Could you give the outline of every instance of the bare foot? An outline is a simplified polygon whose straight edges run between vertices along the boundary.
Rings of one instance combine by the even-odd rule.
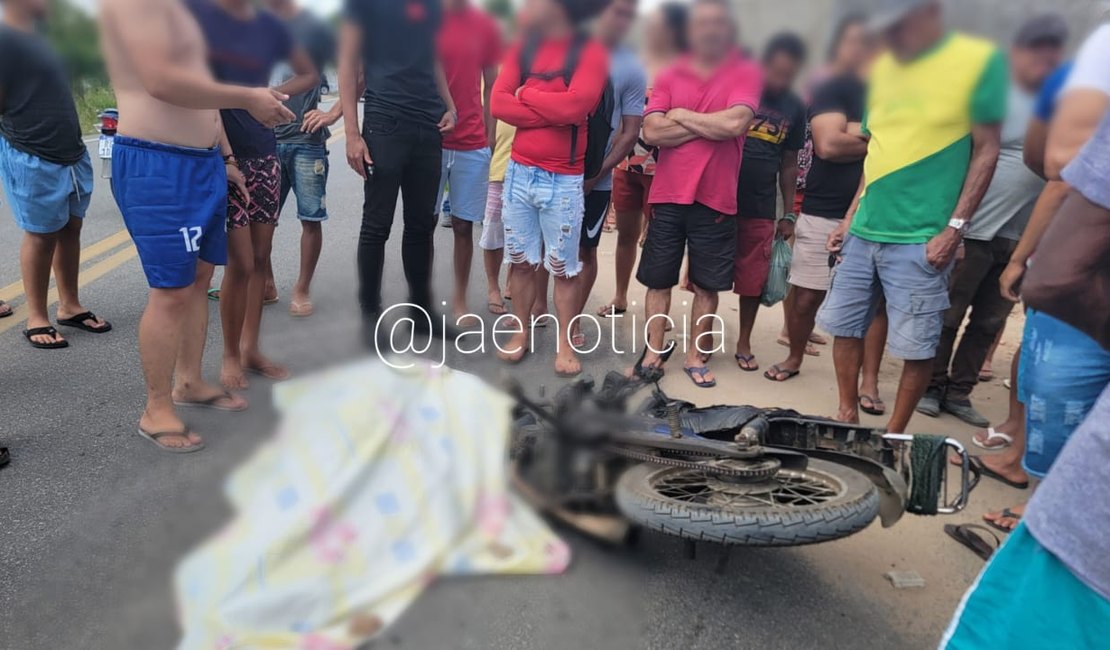
[[[283,381],[290,378],[291,373],[287,367],[276,363],[257,352],[243,354],[243,369],[247,371],[255,373],[267,379],[278,381]]]
[[[161,446],[174,449],[187,448],[203,444],[203,440],[199,435],[187,430],[186,425],[175,415],[167,415],[153,416],[145,411],[139,422],[139,427],[142,431],[152,434],[173,431],[180,431],[181,435],[169,435],[159,436],[156,441]]]
[[[805,355],[817,357],[821,356],[821,352],[811,343],[807,343],[805,350]],[[788,338],[780,335],[776,342],[780,345],[789,348],[790,346],[790,342]]]
[[[505,344],[498,347],[497,356],[503,361],[512,364],[518,363],[523,359],[527,352],[528,338],[526,332],[522,332],[513,335],[511,339]]]
[[[249,386],[249,382],[246,377],[243,365],[239,358],[229,358],[225,356],[222,365],[220,376],[220,383],[224,388],[234,391],[247,389]]]
[[[565,349],[558,353],[555,360],[555,371],[557,376],[564,377],[574,377],[582,373],[582,364],[573,350]]]

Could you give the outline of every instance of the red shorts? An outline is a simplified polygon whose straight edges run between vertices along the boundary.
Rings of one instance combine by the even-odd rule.
[[[776,222],[771,219],[749,218],[740,217],[736,219],[737,228],[736,251],[734,266],[734,293],[744,297],[760,297],[769,276],[772,245],[776,229]]]
[[[613,188],[611,200],[615,210],[624,213],[640,211],[649,218],[651,214],[651,208],[648,202],[651,187],[654,176],[617,169],[613,171]]]

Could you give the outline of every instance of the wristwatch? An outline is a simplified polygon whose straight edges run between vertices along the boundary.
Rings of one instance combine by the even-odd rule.
[[[970,224],[970,220],[959,218],[952,218],[948,223],[948,227],[955,229],[960,236],[963,237],[968,229]]]

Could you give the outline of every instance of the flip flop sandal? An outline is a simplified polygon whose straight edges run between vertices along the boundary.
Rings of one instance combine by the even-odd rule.
[[[821,357],[821,352],[815,348],[811,342],[807,342],[804,352],[806,356]],[[776,342],[780,345],[788,348],[790,347],[790,343],[788,339],[778,338]]]
[[[753,367],[751,367],[752,362],[756,360],[755,355],[746,355],[736,354],[734,356],[738,366],[742,371],[749,372],[754,372],[759,370],[759,365],[757,364]],[[748,364],[746,366],[740,364]]]
[[[4,448],[0,447],[0,467],[4,467],[10,464],[11,458],[8,448]]]
[[[284,372],[279,376],[270,372],[278,369],[278,366],[267,366],[262,368],[244,367],[244,371],[273,381],[284,381],[290,378],[293,374],[288,369],[284,369]]]
[[[1010,378],[1006,378],[1002,380],[1002,384],[1004,388],[1008,390],[1012,390],[1012,382]]]
[[[92,320],[94,321],[98,319],[93,312],[89,311],[66,319],[58,319],[57,324],[61,326],[69,327],[92,333],[100,334],[108,332],[112,330],[112,325],[104,320],[104,326],[99,328],[87,325],[85,321]]]
[[[505,315],[508,311],[504,303],[499,303],[489,302],[487,304],[488,310],[491,314],[500,316],[501,315]],[[496,311],[499,309],[501,311]]]
[[[690,378],[694,385],[700,388],[712,388],[716,386],[718,382],[714,379],[710,380],[705,380],[705,375],[709,374],[710,370],[708,367],[684,367],[684,371]],[[702,379],[701,383],[695,377]]]
[[[1013,528],[1007,528],[1001,525],[998,521],[984,520],[987,525],[995,529],[1004,533],[1010,533],[1015,529],[1022,519],[1022,515],[1015,513],[1009,508],[1004,508],[1001,512],[1001,517],[998,519],[1007,519],[1016,521]]]
[[[969,549],[985,561],[989,560],[997,549],[1001,546],[1001,539],[987,528],[977,524],[965,524],[961,525],[947,524],[943,528],[945,533],[965,547]],[[982,531],[991,537],[987,538],[974,531]],[[993,538],[994,546],[989,542]]]
[[[612,317],[623,315],[627,313],[627,308],[617,308],[614,304],[609,304],[595,312],[599,317],[606,318],[614,318]]]
[[[290,315],[294,317],[303,318],[308,317],[314,314],[314,304],[311,301],[307,302],[290,302]]]
[[[276,304],[281,301],[279,297],[268,298],[268,299],[264,298],[263,305],[266,306]]]
[[[48,343],[42,343],[34,341],[32,337],[41,336],[49,336],[53,338],[58,335],[57,330],[52,326],[43,327],[24,330],[23,334],[34,348],[41,349],[63,349],[69,347],[69,342],[65,340]]]
[[[580,333],[571,337],[571,344],[576,348],[583,348],[586,343],[586,336]]]
[[[980,373],[977,377],[978,381],[982,383],[988,383],[994,380],[995,376],[992,371],[989,373]]]
[[[185,437],[191,432],[187,430],[159,432],[147,432],[140,427],[137,430],[140,436],[155,445],[162,451],[166,453],[181,454],[194,453],[205,449],[205,443],[191,444],[185,447],[169,447],[160,443],[159,440],[168,436]]]
[[[860,395],[858,399],[859,409],[870,415],[881,416],[886,414],[885,404],[881,398],[865,395]],[[867,407],[864,403],[864,400],[868,400],[871,405]]]
[[[789,380],[799,375],[801,370],[796,370],[782,369],[776,364],[766,371],[763,376],[769,380],[777,383],[781,383]],[[783,379],[778,379],[779,375],[784,375]]]
[[[969,457],[969,461],[974,468],[982,475],[996,480],[1010,487],[1020,490],[1026,490],[1029,486],[1029,481],[1019,482],[1013,481],[996,472],[985,466],[980,456],[973,455]]]
[[[218,302],[220,299],[220,295],[221,289],[212,288],[207,291],[207,296],[208,300]]]
[[[222,401],[234,399],[232,395],[229,391],[206,400],[194,401],[174,401],[175,406],[182,408],[188,408],[207,409],[224,412],[242,412],[247,410],[248,406],[243,406],[236,408],[217,405]]]
[[[981,442],[977,436],[973,436],[971,440],[972,444],[982,449],[989,451],[1001,450],[1010,447],[1014,441],[1012,436],[1006,433],[996,431],[992,426],[987,429],[988,434],[985,442]],[[1003,444],[993,445],[985,444],[996,439],[1001,440]]]
[[[7,302],[0,300],[0,319],[10,317],[14,315],[14,311]]]
[[[659,365],[645,368],[643,363],[649,348],[645,347],[640,357],[633,368],[634,376],[646,382],[653,383],[657,382],[662,379],[665,373],[663,367],[670,358],[677,347],[675,342],[671,341],[666,349],[660,356]]]

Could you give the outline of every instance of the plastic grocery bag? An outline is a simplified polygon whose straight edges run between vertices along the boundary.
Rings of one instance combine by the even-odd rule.
[[[772,244],[770,274],[761,294],[761,301],[764,306],[772,306],[785,299],[788,289],[788,280],[792,259],[792,250],[785,240],[780,234],[776,234],[775,238]]]
[[[467,373],[429,367],[395,370],[377,361],[365,361],[276,386],[275,403],[283,418],[276,438],[231,476],[226,493],[237,515],[226,527],[185,558],[176,571],[176,591],[184,635],[178,650],[293,649],[354,650],[381,633],[438,577],[483,574],[553,574],[565,570],[571,550],[508,486],[507,450],[512,402]]]

